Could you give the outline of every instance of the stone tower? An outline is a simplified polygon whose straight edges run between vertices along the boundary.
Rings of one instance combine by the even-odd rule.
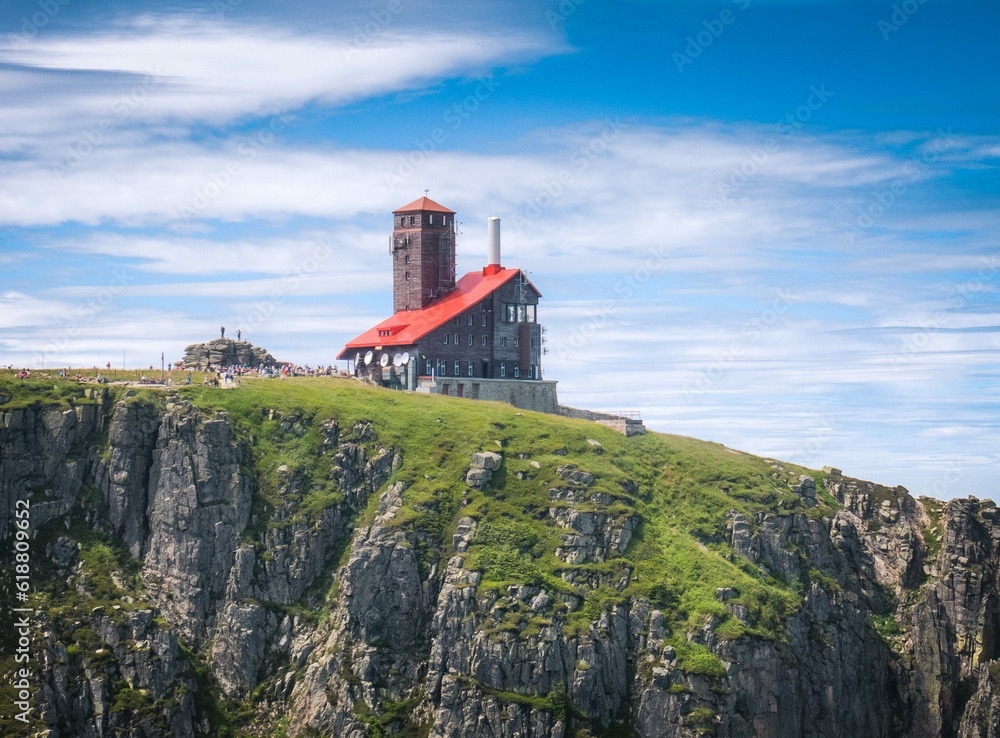
[[[395,211],[391,247],[393,262],[393,279],[394,311],[419,309],[454,289],[456,284],[455,227],[454,212],[424,196]]]

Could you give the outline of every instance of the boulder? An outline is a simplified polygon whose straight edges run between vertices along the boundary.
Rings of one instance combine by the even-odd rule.
[[[499,469],[503,457],[494,452],[487,451],[485,452],[477,452],[472,455],[472,465],[473,469],[490,470],[490,471]]]
[[[231,339],[219,338],[208,342],[193,344],[186,347],[182,362],[185,368],[204,370],[210,366],[245,366],[251,368],[263,366],[270,368],[280,364],[277,360],[263,348],[255,346],[248,341],[236,341]]]
[[[484,486],[491,480],[492,473],[489,469],[483,469],[471,468],[466,476],[466,481],[468,485],[476,488],[480,488]]]

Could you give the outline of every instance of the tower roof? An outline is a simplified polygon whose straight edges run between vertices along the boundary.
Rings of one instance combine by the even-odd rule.
[[[455,212],[445,207],[425,196],[424,196],[392,212],[396,213],[418,211],[444,212],[443,213],[455,214]]]

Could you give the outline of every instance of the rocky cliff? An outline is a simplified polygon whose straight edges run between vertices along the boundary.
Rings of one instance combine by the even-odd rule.
[[[992,502],[915,500],[904,490],[749,456],[716,445],[654,434],[628,439],[587,422],[521,412],[497,405],[384,392],[326,380],[248,383],[233,392],[193,386],[164,393],[32,383],[0,385],[0,543],[5,601],[30,610],[29,647],[18,650],[20,613],[4,612],[0,729],[4,735],[97,736],[241,735],[445,738],[553,738],[613,736],[956,736],[1000,736],[1000,513]],[[30,597],[15,604],[19,521],[29,511]],[[22,667],[31,688],[17,686]]]

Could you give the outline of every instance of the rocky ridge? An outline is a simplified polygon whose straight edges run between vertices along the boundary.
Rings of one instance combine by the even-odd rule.
[[[512,483],[535,484],[549,462],[544,455],[476,452],[469,472],[453,479],[453,495],[410,502],[404,449],[379,441],[385,430],[371,423],[260,408],[284,449],[309,440],[316,452],[311,466],[289,459],[265,469],[257,440],[229,412],[198,407],[182,394],[130,397],[93,388],[73,406],[0,407],[0,541],[9,549],[16,500],[30,500],[36,565],[55,584],[38,603],[33,731],[53,736],[217,735],[237,719],[223,705],[242,704],[252,717],[235,723],[243,735],[422,736],[437,738],[579,738],[616,735],[659,736],[1000,736],[1000,585],[1000,513],[992,502],[968,499],[939,503],[836,473],[805,477],[772,461],[773,475],[797,503],[789,509],[729,510],[718,533],[700,547],[788,590],[789,606],[756,601],[737,586],[719,587],[706,617],[695,623],[679,617],[686,593],[639,586],[635,543],[647,521],[636,501],[652,493],[630,477],[605,479],[587,461],[605,450],[595,441],[570,454],[557,448],[549,482],[538,488],[536,517],[551,534],[537,540],[482,513]],[[528,539],[521,551],[547,551],[558,564],[557,578],[489,579],[486,552],[512,549],[511,531]]]

